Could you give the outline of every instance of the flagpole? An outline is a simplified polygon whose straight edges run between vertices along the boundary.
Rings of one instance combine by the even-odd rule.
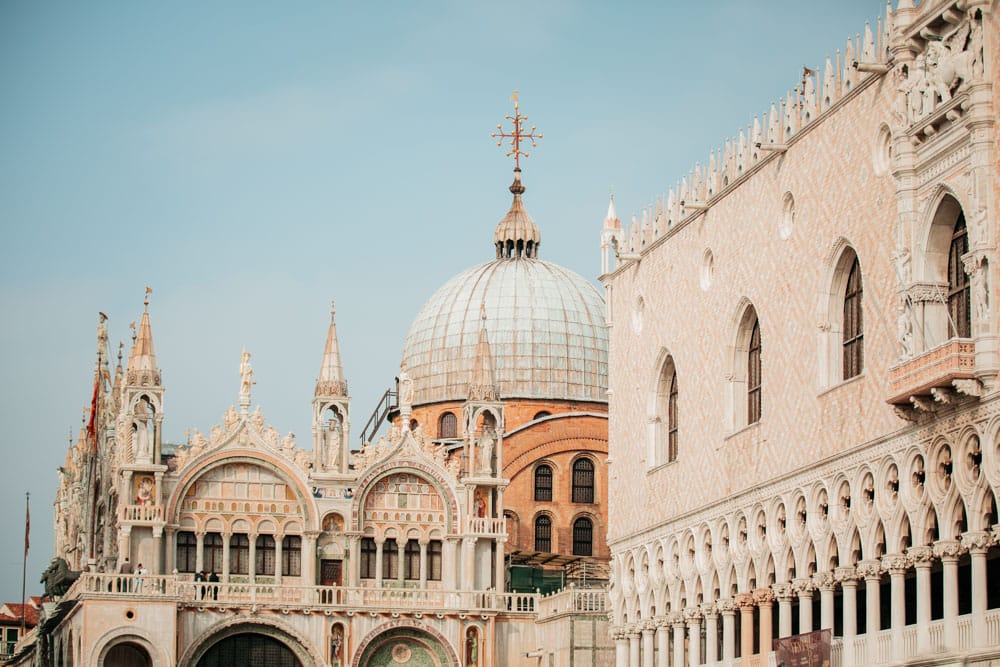
[[[29,546],[30,516],[29,504],[30,492],[26,492],[26,513],[25,536],[25,545],[23,562],[22,577],[21,617],[21,637],[25,636],[26,620],[26,610],[25,606],[26,598],[26,564]]]

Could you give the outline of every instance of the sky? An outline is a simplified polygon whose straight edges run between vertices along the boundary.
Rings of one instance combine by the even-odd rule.
[[[493,258],[492,232],[509,207],[512,163],[488,136],[511,110],[510,93],[518,89],[522,111],[544,136],[522,165],[526,206],[544,235],[540,255],[595,281],[600,269],[599,234],[611,191],[624,224],[799,81],[804,64],[815,70],[886,10],[879,0],[716,0],[709,2],[291,2],[72,2],[10,0],[0,3],[0,384],[0,488],[6,510],[0,517],[0,601],[20,600],[25,492],[31,492],[31,545],[27,565],[28,594],[42,593],[39,578],[53,554],[52,511],[58,468],[78,431],[93,381],[97,312],[107,312],[112,345],[129,340],[128,324],[140,317],[145,286],[153,288],[149,310],[165,388],[164,433],[166,442],[183,442],[185,429],[207,431],[238,398],[241,348],[252,354],[256,383],[252,398],[279,432],[297,432],[300,446],[309,446],[311,399],[329,319],[330,301],[336,302],[338,332],[352,401],[353,442],[397,371],[407,330],[421,306],[452,274]]]

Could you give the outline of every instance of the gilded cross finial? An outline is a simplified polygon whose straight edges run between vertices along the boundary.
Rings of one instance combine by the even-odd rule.
[[[529,157],[529,153],[521,149],[521,141],[530,141],[533,148],[537,146],[536,140],[544,138],[541,133],[536,133],[536,126],[532,125],[529,131],[525,131],[527,116],[520,113],[519,109],[518,92],[515,90],[510,99],[514,104],[515,115],[506,115],[505,119],[512,122],[513,126],[512,132],[508,133],[503,130],[502,124],[498,124],[496,132],[491,133],[491,137],[497,139],[497,145],[502,147],[504,140],[509,139],[508,145],[510,149],[505,152],[506,157],[514,156],[515,171],[520,171],[519,160],[521,156]]]

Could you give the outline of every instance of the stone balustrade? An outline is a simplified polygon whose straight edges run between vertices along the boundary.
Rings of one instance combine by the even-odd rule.
[[[941,389],[954,390],[954,380],[966,380],[974,378],[975,364],[975,343],[969,340],[954,339],[893,367],[889,371],[890,395],[888,402],[892,404],[909,405],[913,396],[928,396],[932,389]]]

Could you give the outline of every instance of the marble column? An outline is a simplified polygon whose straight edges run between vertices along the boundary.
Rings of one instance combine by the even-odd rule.
[[[494,581],[494,589],[499,592],[506,591],[506,575],[505,560],[505,544],[508,538],[504,535],[501,535],[496,538],[496,551]]]
[[[615,667],[629,667],[629,644],[627,636],[622,630],[614,631],[615,659]]]
[[[163,526],[152,526],[153,542],[153,547],[152,560],[150,572],[154,574],[162,574],[162,559],[163,547],[162,543],[163,531]]]
[[[737,607],[736,601],[732,598],[728,598],[717,601],[717,608],[722,616],[723,627],[722,658],[723,662],[727,665],[731,665],[735,658],[735,614]]]
[[[988,589],[986,556],[989,548],[994,544],[994,536],[985,532],[967,532],[962,537],[962,542],[969,550],[971,560],[972,632],[974,649],[989,646],[987,634],[986,619],[988,600],[987,593]]]
[[[641,663],[642,667],[654,667],[654,648],[655,650],[654,637],[655,627],[652,622],[648,622],[642,626],[641,633]]]
[[[958,541],[940,541],[934,544],[934,552],[942,562],[943,600],[944,626],[944,649],[953,650],[958,648],[958,588],[957,573],[959,556],[963,553],[964,549]]]
[[[778,602],[778,634],[779,638],[789,637],[792,633],[792,602],[794,594],[794,590],[791,584],[787,582],[774,584],[773,590]]]
[[[842,592],[843,622],[842,653],[842,667],[851,667],[854,663],[854,643],[857,632],[857,618],[856,597],[858,581],[858,576],[853,567],[842,567],[836,569],[836,577],[841,586]]]
[[[476,537],[464,537],[462,540],[462,583],[461,590],[466,591],[474,590],[475,586],[475,549]]]
[[[905,577],[910,564],[909,559],[903,554],[893,554],[883,557],[882,562],[883,568],[889,572],[891,585],[891,619],[892,657],[893,661],[902,661],[905,656],[905,649],[903,635],[905,624],[906,599],[905,594]]]
[[[397,550],[397,582],[402,585],[405,580],[406,560],[405,552],[406,540],[402,538],[396,540]]]
[[[418,543],[420,548],[419,563],[419,585],[421,589],[425,589],[427,586],[427,579],[428,567],[427,552],[429,541],[427,538],[421,538]]]
[[[634,629],[631,629],[628,635],[629,647],[629,667],[640,667],[640,633]]]
[[[814,628],[813,613],[812,605],[813,601],[813,592],[815,587],[812,579],[796,579],[793,583],[793,588],[798,597],[799,603],[799,613],[798,634],[802,634],[812,632]]]
[[[736,602],[740,610],[741,634],[741,661],[745,664],[749,664],[750,657],[753,653],[754,640],[753,637],[753,616],[755,604],[752,593],[742,593],[737,595]]]
[[[255,583],[256,575],[256,549],[257,533],[250,533],[248,536],[249,545],[248,558],[248,578],[251,583]]]
[[[863,560],[857,568],[859,574],[864,578],[866,597],[866,612],[865,645],[868,664],[876,664],[878,656],[878,635],[880,631],[880,614],[881,610],[880,599],[881,564],[879,560]]]
[[[685,626],[682,613],[676,612],[671,615],[671,621],[673,629],[673,667],[683,667],[685,654],[685,641],[684,637],[685,631]]]
[[[719,613],[716,605],[711,603],[706,603],[701,606],[701,611],[704,619],[706,640],[705,645],[705,663],[710,665],[718,662],[718,625]]]
[[[759,610],[759,621],[760,625],[759,640],[760,655],[762,656],[762,661],[767,664],[769,655],[772,649],[773,621],[773,605],[775,597],[774,591],[769,588],[759,588],[754,591],[754,601]]]
[[[164,529],[166,534],[165,557],[165,562],[162,574],[173,574],[176,567],[176,528],[172,526],[165,526]]]
[[[360,548],[361,536],[356,534],[352,534],[348,536],[349,546],[349,565],[347,579],[349,587],[358,587],[360,579]]]
[[[383,548],[386,541],[384,537],[376,537],[374,541],[376,546],[375,579],[375,588],[382,588],[383,580],[383,567],[384,559]]]
[[[701,661],[701,628],[702,616],[699,607],[685,609],[684,616],[688,631],[688,651],[689,667],[698,667]]]
[[[283,545],[284,535],[278,534],[274,534],[275,548],[275,585],[280,586],[282,582],[283,572],[283,568],[282,564],[283,558]]]
[[[230,541],[233,534],[230,532],[222,532],[222,547],[223,551],[222,556],[222,569],[221,578],[222,582],[228,582],[230,563]]]
[[[820,590],[820,629],[830,629],[832,634],[835,627],[835,592],[836,580],[832,571],[827,571],[816,573],[813,578],[814,585]]]
[[[667,618],[663,616],[659,616],[655,618],[656,629],[657,667],[670,667],[669,641],[669,623]]]
[[[916,624],[917,654],[926,655],[930,650],[931,597],[930,572],[934,558],[933,551],[930,547],[923,546],[909,548],[907,554],[914,566],[916,573]]]
[[[196,572],[200,572],[204,570],[204,540],[206,533],[204,532],[195,532],[196,542],[196,561],[195,568]]]

